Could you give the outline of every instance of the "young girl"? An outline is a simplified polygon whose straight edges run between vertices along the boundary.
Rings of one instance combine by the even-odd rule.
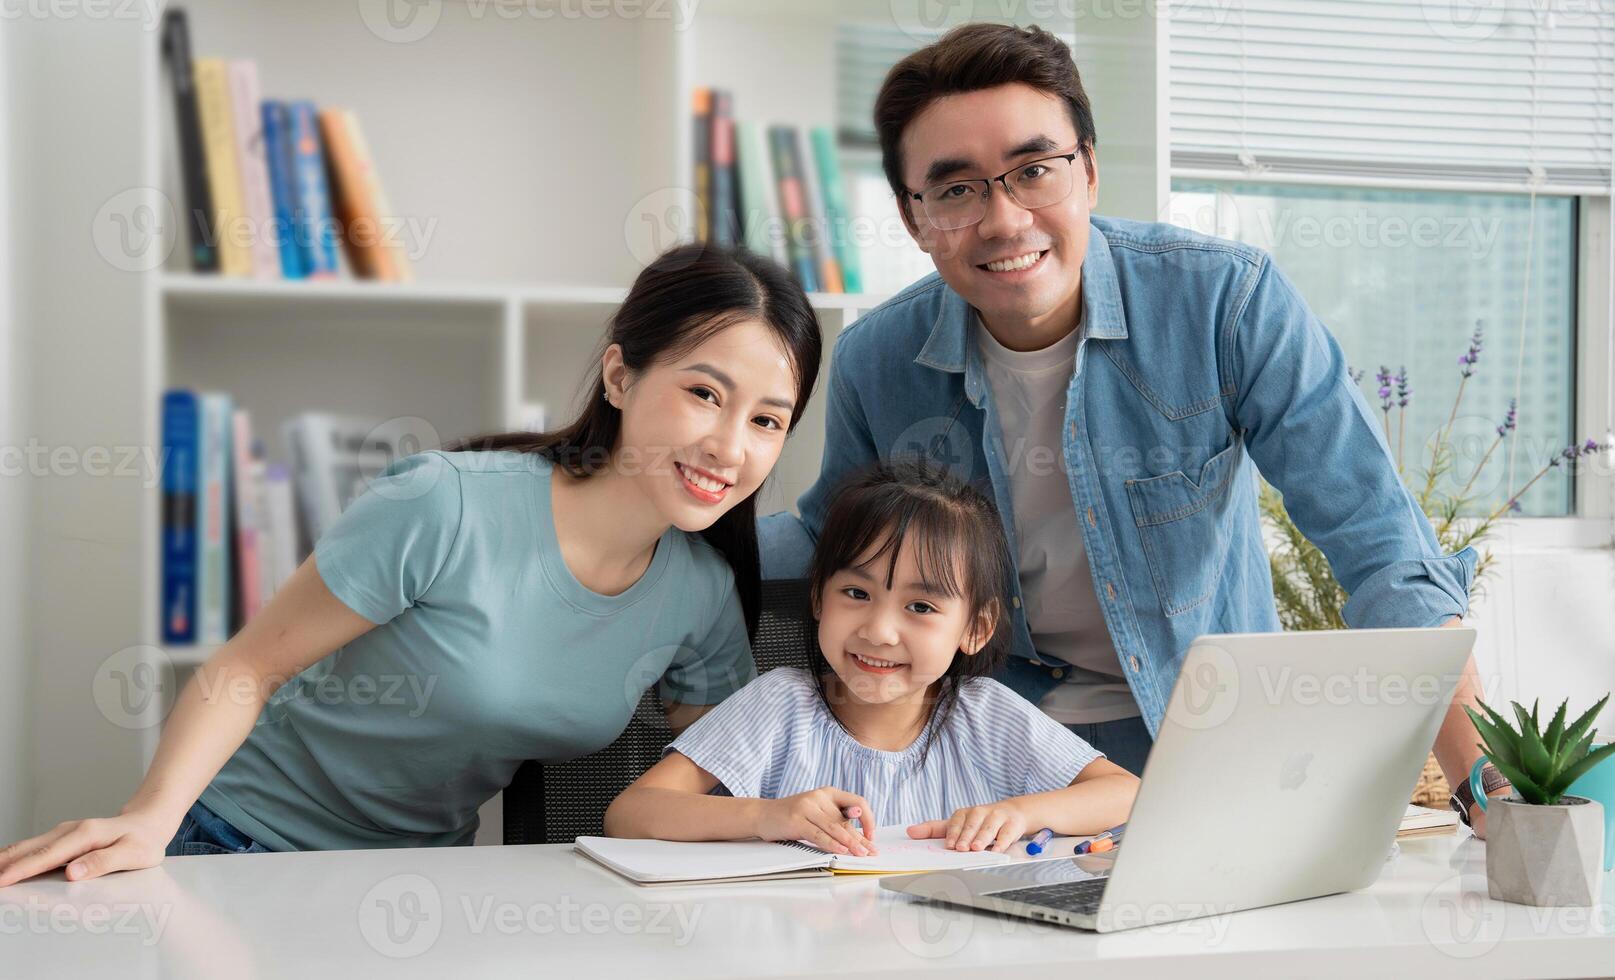
[[[464,844],[475,834],[478,807],[505,786],[523,759],[568,760],[598,750],[620,735],[645,690],[656,683],[675,731],[756,675],[748,638],[759,595],[754,493],[772,469],[814,386],[822,348],[819,327],[806,296],[780,267],[743,253],[687,245],[665,254],[643,271],[614,317],[580,417],[562,431],[481,438],[458,450],[414,454],[391,465],[318,541],[314,551],[261,613],[209,658],[179,696],[145,781],[118,816],[69,822],[0,852],[0,887],[65,864],[70,881],[157,864],[165,855]]]
[[[883,464],[855,477],[839,490],[829,510],[809,575],[820,650],[815,671],[779,668],[750,683],[677,737],[661,761],[614,800],[604,819],[608,835],[683,840],[739,839],[808,840],[833,853],[871,854],[877,826],[906,825],[910,838],[944,838],[949,849],[1004,851],[1026,833],[1093,834],[1125,821],[1139,780],[989,676],[1001,667],[1008,648],[1000,597],[1012,566],[995,509],[980,493],[934,470],[908,464]]]

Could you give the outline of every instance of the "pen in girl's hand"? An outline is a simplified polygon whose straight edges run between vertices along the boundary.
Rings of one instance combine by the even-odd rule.
[[[1054,835],[1054,830],[1046,828],[1037,833],[1026,845],[1026,853],[1031,856],[1036,856],[1042,853]]]

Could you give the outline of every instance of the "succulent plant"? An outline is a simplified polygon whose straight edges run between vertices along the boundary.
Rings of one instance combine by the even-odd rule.
[[[1481,737],[1483,750],[1525,803],[1540,805],[1557,805],[1571,785],[1600,761],[1615,752],[1615,742],[1591,749],[1596,732],[1591,726],[1609,698],[1608,693],[1569,727],[1565,725],[1567,702],[1562,702],[1545,732],[1540,727],[1536,701],[1528,713],[1518,702],[1510,702],[1519,723],[1517,730],[1499,713],[1483,702],[1477,702],[1486,713],[1486,718],[1465,705],[1465,710]]]

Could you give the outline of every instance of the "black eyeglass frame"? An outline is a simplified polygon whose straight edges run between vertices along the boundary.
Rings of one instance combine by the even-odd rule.
[[[1034,207],[1020,201],[1006,179],[1010,175],[1036,164],[1058,159],[1065,160],[1074,170],[1074,161],[1080,155],[1084,155],[1083,148],[1079,147],[1069,153],[1049,155],[1019,164],[994,177],[982,178],[967,178],[940,182],[916,192],[905,189],[911,200],[919,202],[925,207],[928,203],[923,195],[933,193],[941,189],[960,184],[982,184],[982,198],[990,192],[992,183],[997,182],[1003,186],[1007,195],[1020,206],[1032,210],[1052,206],[1066,199],[1075,185],[1075,180],[1062,198]],[[978,220],[969,224],[946,230],[958,230],[980,222]],[[932,221],[927,210],[926,215],[927,221]]]

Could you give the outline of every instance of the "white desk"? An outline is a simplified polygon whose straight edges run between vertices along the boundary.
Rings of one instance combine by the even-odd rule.
[[[169,859],[159,867],[76,884],[55,875],[0,890],[0,976],[13,977],[397,977],[696,978],[781,975],[916,976],[943,973],[1000,977],[1187,976],[1585,976],[1615,974],[1615,881],[1606,881],[1604,905],[1592,910],[1542,910],[1491,902],[1485,894],[1483,845],[1466,836],[1409,842],[1368,890],[1295,904],[1101,936],[1026,921],[920,904],[881,889],[874,878],[842,877],[703,887],[637,888],[561,845],[275,854]]]

